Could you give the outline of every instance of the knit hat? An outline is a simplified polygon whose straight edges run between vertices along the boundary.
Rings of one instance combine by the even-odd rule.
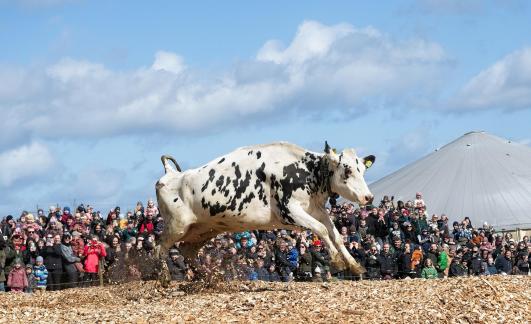
[[[26,264],[26,268],[31,268],[34,267],[30,264]]]
[[[36,261],[37,262],[43,262],[43,257],[41,256],[37,256]]]
[[[6,222],[12,220],[13,218],[13,216],[12,215],[8,215],[6,218]]]

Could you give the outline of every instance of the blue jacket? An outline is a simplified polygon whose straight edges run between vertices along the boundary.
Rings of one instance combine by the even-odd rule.
[[[45,288],[47,284],[48,271],[44,265],[39,266],[35,265],[33,271],[33,273],[37,281],[35,285],[39,288]]]
[[[288,258],[289,262],[293,265],[294,268],[297,268],[298,266],[299,253],[297,249],[296,248],[292,248],[288,253]]]

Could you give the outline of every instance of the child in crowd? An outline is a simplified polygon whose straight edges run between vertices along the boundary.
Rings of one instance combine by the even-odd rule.
[[[39,255],[36,259],[36,264],[34,267],[33,272],[36,279],[36,289],[41,291],[45,291],[46,290],[47,282],[48,272],[46,268],[43,263],[43,257]]]
[[[33,267],[31,264],[27,264],[26,267],[26,274],[28,282],[28,286],[25,291],[25,292],[29,293],[33,293],[34,289],[35,290],[37,282],[37,279],[33,273]]]
[[[16,263],[12,270],[9,272],[7,286],[9,287],[12,292],[23,292],[28,286],[28,281],[25,270],[22,266],[22,262],[16,262]]]
[[[427,258],[425,262],[425,266],[422,271],[421,273],[421,277],[427,279],[434,279],[438,278],[438,274],[436,269],[435,268],[431,259]]]

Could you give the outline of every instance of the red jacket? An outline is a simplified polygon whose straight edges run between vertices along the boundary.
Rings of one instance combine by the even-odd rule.
[[[14,290],[22,290],[28,287],[28,280],[26,274],[25,268],[23,267],[19,267],[18,270],[15,266],[10,272],[8,276],[8,280],[7,283],[8,287],[9,287]]]
[[[139,232],[142,234],[146,232],[149,234],[153,233],[154,229],[154,225],[153,221],[149,220],[145,220],[142,224]]]
[[[99,268],[99,260],[104,258],[106,255],[106,251],[102,243],[98,243],[97,245],[93,245],[90,243],[84,247],[83,255],[87,258],[85,258],[85,272],[90,273],[97,273]]]

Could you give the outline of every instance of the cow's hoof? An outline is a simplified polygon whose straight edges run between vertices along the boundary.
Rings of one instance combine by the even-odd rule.
[[[342,271],[346,269],[346,265],[343,259],[338,258],[334,260],[332,260],[332,266],[338,271]]]
[[[350,270],[353,274],[362,276],[362,274],[366,272],[366,269],[362,266],[358,264],[350,264],[349,268]]]

